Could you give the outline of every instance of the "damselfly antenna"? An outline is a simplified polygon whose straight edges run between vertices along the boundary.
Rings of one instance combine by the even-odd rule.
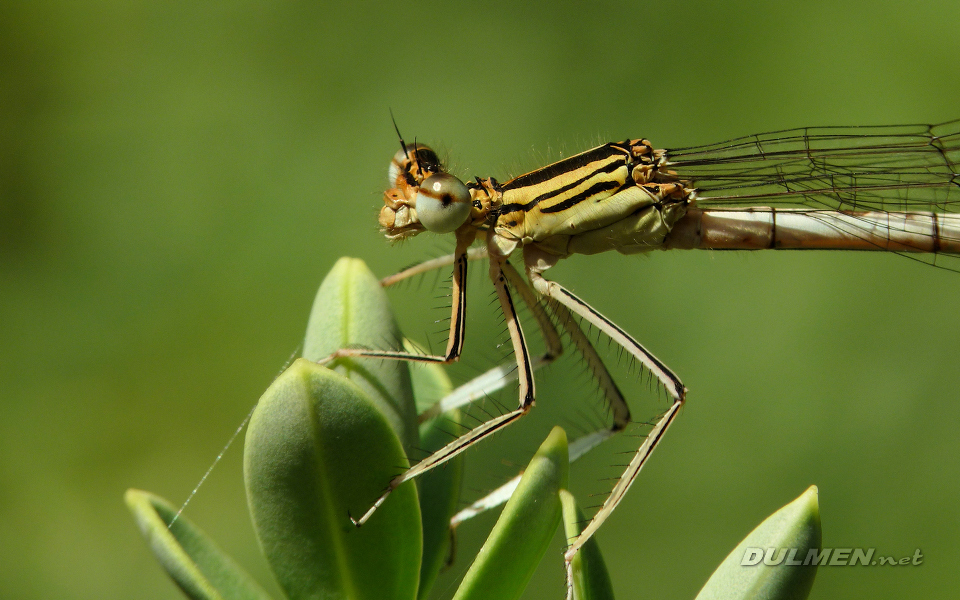
[[[409,161],[409,155],[407,151],[406,145],[399,130],[394,114],[392,113],[392,109],[389,109],[391,119],[401,145],[401,148],[404,153],[404,155]]]

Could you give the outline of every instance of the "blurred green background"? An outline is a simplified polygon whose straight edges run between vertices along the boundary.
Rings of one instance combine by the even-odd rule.
[[[899,2],[578,3],[466,2],[343,3],[37,1],[0,2],[0,497],[0,598],[177,598],[179,593],[155,564],[121,501],[124,488],[139,486],[181,503],[300,340],[316,286],[339,255],[360,256],[380,275],[451,248],[450,241],[421,237],[395,251],[379,235],[375,220],[390,158],[398,147],[387,108],[392,108],[404,135],[445,149],[457,174],[506,177],[603,140],[645,136],[661,146],[684,146],[799,125],[934,122],[960,117],[960,3],[950,0],[909,5]],[[633,333],[679,373],[690,390],[688,405],[653,461],[600,537],[619,598],[692,598],[726,554],[760,520],[814,483],[820,487],[825,547],[874,547],[885,556],[926,555],[922,567],[821,568],[813,597],[952,597],[960,580],[960,460],[959,277],[891,255],[674,253],[634,259],[616,255],[576,258],[550,273]],[[270,581],[246,518],[237,443],[186,512],[259,578]],[[538,433],[577,408],[561,368],[541,377]],[[526,461],[543,436],[491,440],[469,458],[473,464]],[[560,538],[526,597],[558,598],[563,591]],[[492,520],[462,526],[460,562],[436,593],[445,599]],[[573,468],[572,480],[596,482],[596,472],[624,459],[601,454]],[[480,469],[473,491],[498,485]],[[488,337],[474,330],[467,346],[482,349]]]

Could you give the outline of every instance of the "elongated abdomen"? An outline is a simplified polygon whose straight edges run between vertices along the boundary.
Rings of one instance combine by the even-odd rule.
[[[687,214],[676,223],[662,245],[662,249],[718,249],[741,250],[780,249],[860,250],[931,253],[960,254],[960,215],[928,212],[840,211],[757,207],[746,209],[688,209]]]

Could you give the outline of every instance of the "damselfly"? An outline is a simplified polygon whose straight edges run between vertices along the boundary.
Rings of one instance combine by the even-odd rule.
[[[949,255],[960,255],[960,120],[936,125],[801,128],[748,136],[710,145],[662,150],[643,138],[609,143],[502,183],[491,177],[465,183],[448,173],[435,152],[423,144],[402,144],[389,166],[391,188],[385,192],[379,222],[388,239],[399,240],[424,232],[452,233],[456,241],[454,254],[407,270],[387,280],[387,284],[425,270],[452,264],[453,303],[447,347],[443,355],[345,348],[326,360],[347,356],[444,363],[459,360],[464,341],[467,260],[487,256],[490,276],[506,321],[516,359],[520,406],[482,423],[391,481],[387,490],[355,524],[363,524],[395,487],[438,465],[528,413],[535,400],[534,370],[558,356],[563,348],[553,322],[564,329],[593,372],[613,414],[613,428],[584,437],[577,447],[581,452],[626,427],[631,418],[625,400],[574,317],[578,317],[610,337],[652,373],[672,399],[671,405],[657,420],[601,508],[564,554],[569,576],[570,560],[617,506],[685,402],[686,389],[677,375],[630,335],[558,283],[545,279],[543,273],[563,258],[575,254],[593,254],[613,250],[627,255],[661,249],[828,249],[892,251],[914,257],[925,256],[937,267],[952,268]],[[519,318],[514,294],[531,309],[546,343],[545,355],[532,360]],[[526,280],[507,260],[521,249]],[[483,248],[468,250],[479,239]]]

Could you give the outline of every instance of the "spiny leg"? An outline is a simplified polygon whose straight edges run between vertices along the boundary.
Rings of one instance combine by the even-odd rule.
[[[569,459],[571,464],[600,444],[626,428],[630,421],[629,409],[621,393],[599,355],[569,310],[561,304],[550,300],[549,307],[570,338],[571,342],[583,358],[591,372],[613,413],[613,426],[609,428],[601,428],[581,436],[571,442],[569,448]],[[522,473],[457,513],[451,520],[451,528],[456,528],[459,524],[506,502],[510,497],[520,481]],[[511,284],[521,291],[521,297],[532,296],[533,292],[528,283],[513,269],[516,279],[505,269]]]
[[[543,279],[542,272],[557,262],[557,258],[533,247],[524,247],[524,256],[528,277],[535,290],[541,294],[556,301],[598,328],[637,359],[657,377],[674,400],[669,409],[661,416],[647,436],[598,512],[594,516],[588,525],[570,545],[564,555],[567,573],[568,599],[572,597],[572,560],[578,551],[612,513],[623,498],[649,457],[657,446],[685,400],[686,389],[676,375],[665,365],[625,331],[557,283]]]
[[[528,277],[532,286],[539,294],[552,299],[587,321],[597,328],[626,350],[638,360],[663,384],[669,394],[677,400],[682,400],[686,391],[681,381],[670,369],[625,331],[568,290],[556,282],[547,280],[542,276],[542,272],[556,263],[559,258],[529,246],[524,248],[524,259]]]
[[[556,317],[558,322],[565,330],[574,346],[583,358],[596,381],[613,414],[613,425],[611,431],[616,432],[623,430],[630,422],[630,414],[628,406],[624,398],[605,365],[586,335],[575,319],[574,315],[561,303],[550,300],[550,307]]]
[[[563,351],[563,345],[560,336],[541,303],[534,292],[513,265],[508,262],[502,262],[501,269],[507,280],[516,290],[522,300],[529,308],[543,336],[546,347],[542,360],[551,362],[561,355]]]
[[[685,399],[679,398],[674,401],[666,412],[662,415],[635,454],[619,480],[601,507],[578,537],[570,545],[563,556],[567,573],[568,593],[568,599],[571,593],[570,586],[573,580],[572,562],[577,553],[610,515],[621,501],[651,454],[659,443],[667,429],[674,419]]]
[[[453,298],[447,347],[443,356],[411,352],[387,350],[373,350],[361,348],[346,348],[338,350],[317,363],[321,365],[326,365],[341,357],[366,358],[379,358],[383,359],[445,364],[458,360],[462,351],[464,340],[466,301],[467,249],[474,242],[475,232],[469,231],[464,233],[458,232],[453,262],[452,291]]]
[[[511,338],[517,363],[519,386],[519,408],[491,419],[468,432],[421,461],[402,474],[390,481],[387,489],[361,518],[353,520],[354,524],[359,526],[365,523],[386,499],[392,491],[402,484],[449,460],[482,439],[514,422],[527,413],[535,403],[535,389],[532,366],[523,332],[519,322],[514,302],[503,274],[503,264],[498,259],[490,259],[490,276],[496,290]]]
[[[464,522],[487,511],[495,508],[507,502],[519,484],[522,474],[520,473],[504,484],[456,513],[451,519],[450,526],[452,530]],[[577,438],[569,444],[568,456],[571,464],[602,443],[616,434],[619,430],[603,428]]]
[[[389,287],[412,277],[437,269],[452,265],[456,262],[457,254],[449,254],[436,258],[427,260],[402,270],[389,276],[383,278],[380,282],[382,287]],[[479,260],[487,257],[488,255],[486,247],[481,246],[468,249],[467,254],[467,260]]]
[[[418,415],[419,422],[423,423],[444,413],[486,397],[499,390],[518,377],[519,372],[515,362],[494,367],[460,386]],[[501,267],[508,282],[516,289],[524,303],[528,306],[544,339],[546,348],[542,356],[532,358],[532,370],[535,371],[552,362],[563,353],[563,344],[549,316],[533,291],[515,268],[508,262],[504,262]],[[448,255],[415,265],[381,281],[382,286],[392,285],[404,279],[452,264],[455,255]],[[486,248],[471,248],[466,259],[471,260],[488,257]]]

